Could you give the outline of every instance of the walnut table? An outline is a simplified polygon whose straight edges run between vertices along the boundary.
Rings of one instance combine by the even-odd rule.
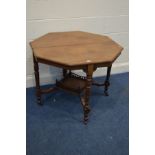
[[[36,93],[38,104],[42,105],[41,98],[42,94],[51,92],[55,91],[59,89],[63,89],[74,93],[80,96],[83,108],[84,114],[84,123],[86,124],[88,120],[88,115],[90,111],[89,101],[91,88],[91,85],[103,86],[104,88],[103,94],[108,97],[108,88],[110,84],[109,81],[112,64],[121,53],[123,49],[122,47],[107,36],[104,36],[96,34],[78,31],[72,31],[70,32],[59,32],[49,33],[35,40],[30,43],[33,51],[33,56],[35,76],[36,86]],[[53,88],[45,89],[41,89],[40,85],[39,76],[39,68],[38,63],[42,63],[62,68],[63,73],[63,77],[60,81],[56,80],[56,84]],[[99,67],[107,67],[107,75],[104,83],[98,83],[92,80],[93,72]],[[72,72],[72,70],[77,70],[82,69],[86,74],[86,76],[80,76]]]

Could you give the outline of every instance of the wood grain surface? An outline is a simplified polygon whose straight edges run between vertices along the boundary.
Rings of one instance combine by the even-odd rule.
[[[31,46],[33,50],[35,57],[50,61],[54,63],[71,66],[81,65],[92,64],[112,62],[120,55],[123,48],[107,36],[103,36],[101,35],[84,32],[78,31],[72,31],[70,32],[59,32],[49,33],[31,42]]]

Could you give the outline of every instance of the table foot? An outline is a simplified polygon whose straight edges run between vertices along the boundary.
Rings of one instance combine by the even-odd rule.
[[[83,108],[84,117],[83,120],[84,124],[87,124],[88,120],[88,116],[91,110],[89,104],[87,103],[86,102],[84,97],[82,96],[83,97],[80,96],[81,101]]]
[[[44,104],[41,102],[41,98],[38,97],[37,100],[37,104],[41,106]]]
[[[89,107],[85,106],[84,109],[84,124],[87,124],[88,122],[90,109]]]

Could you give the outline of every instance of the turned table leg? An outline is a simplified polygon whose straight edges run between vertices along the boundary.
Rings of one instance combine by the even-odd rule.
[[[39,68],[38,63],[35,57],[34,56],[33,54],[34,69],[35,79],[36,85],[36,89],[37,103],[40,105],[42,105],[41,100],[41,92],[40,85],[39,72]]]
[[[88,68],[86,72],[87,76],[86,77],[86,87],[84,97],[84,103],[83,107],[84,111],[84,124],[87,124],[88,119],[88,115],[90,111],[89,101],[91,90],[92,81],[92,77],[94,69],[94,66],[92,65],[88,65]]]
[[[109,96],[108,92],[108,88],[110,85],[110,81],[109,83],[111,69],[112,66],[108,66],[110,67],[107,67],[107,73],[106,78],[104,84],[104,94],[105,96]]]

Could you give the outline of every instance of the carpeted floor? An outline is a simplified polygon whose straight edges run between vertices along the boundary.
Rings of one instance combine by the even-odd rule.
[[[106,97],[102,95],[103,89],[104,88],[92,86],[92,94],[90,102],[91,108],[91,112],[89,122],[87,126],[82,123],[83,115],[83,111],[78,97],[62,91],[60,92],[56,92],[52,94],[44,95],[44,106],[38,106],[36,103],[35,92],[35,88],[28,88],[27,91],[27,155],[128,155],[129,149],[129,128],[129,109],[128,105],[129,101],[128,95],[128,73],[122,73],[124,74],[111,75],[111,85],[109,89],[110,96]],[[99,81],[103,81],[103,78],[95,78]]]

